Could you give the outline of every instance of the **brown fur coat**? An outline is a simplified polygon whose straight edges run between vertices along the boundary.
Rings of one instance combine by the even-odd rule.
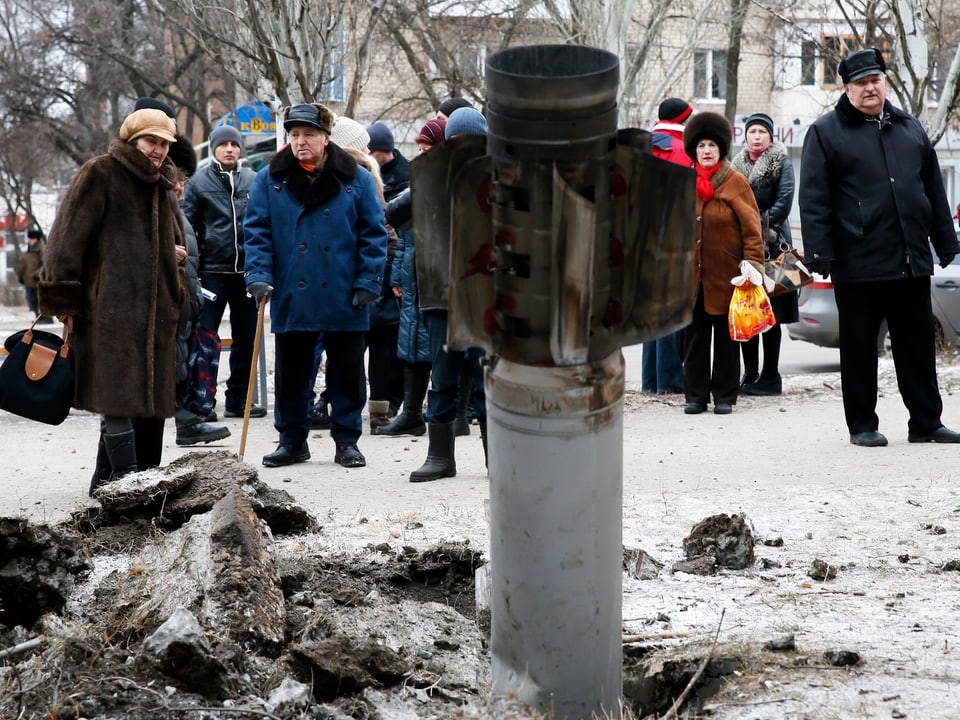
[[[744,259],[752,262],[762,273],[764,254],[759,211],[752,188],[744,176],[733,169],[728,161],[724,162],[711,179],[715,195],[705,203],[697,198],[696,251],[696,281],[693,286],[695,294],[702,282],[704,293],[704,307],[708,314],[727,315],[734,287],[729,281],[740,273],[739,264]]]
[[[74,316],[72,343],[75,352],[76,384],[74,407],[97,413],[122,417],[163,418],[173,416],[175,404],[175,340],[180,308],[186,296],[186,269],[177,263],[174,244],[185,245],[183,220],[174,191],[175,168],[168,159],[159,170],[134,146],[114,139],[107,154],[88,160],[72,179],[49,234],[39,289],[39,304],[44,315]]]

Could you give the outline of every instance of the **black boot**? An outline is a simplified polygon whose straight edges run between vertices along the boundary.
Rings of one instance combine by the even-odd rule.
[[[461,374],[459,390],[459,399],[455,424],[455,434],[457,437],[470,435],[470,422],[468,418],[468,408],[470,401],[472,386],[472,376],[468,367],[465,365]]]
[[[101,429],[98,445],[98,449],[94,471],[91,480],[88,493],[90,497],[94,497],[94,491],[103,484],[109,481],[111,473],[111,467],[105,444],[103,430]]]
[[[489,468],[488,442],[487,435],[487,422],[485,421],[478,421],[485,460],[485,467]]]
[[[117,480],[132,472],[137,472],[139,468],[137,458],[135,438],[135,431],[131,430],[114,434],[105,433],[103,436],[106,450],[112,469],[109,481]]]
[[[423,465],[417,470],[411,473],[409,482],[426,482],[456,476],[456,464],[454,455],[455,437],[455,422],[447,423],[432,423],[428,425],[429,437],[428,455]]]
[[[406,365],[404,371],[404,398],[402,410],[389,424],[380,426],[373,430],[373,434],[378,435],[396,436],[407,435],[422,436],[427,430],[422,410],[429,382],[430,372],[429,367],[421,363]]]
[[[757,381],[749,385],[745,385],[742,390],[746,395],[757,396],[777,396],[782,394],[782,379],[779,373],[761,373]]]

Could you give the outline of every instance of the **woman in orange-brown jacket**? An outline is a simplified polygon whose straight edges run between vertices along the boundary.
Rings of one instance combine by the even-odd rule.
[[[695,114],[688,122],[684,134],[685,152],[694,159],[697,175],[696,272],[695,283],[696,301],[692,321],[685,331],[684,367],[685,414],[704,413],[712,395],[715,414],[729,414],[737,400],[740,382],[740,349],[738,343],[730,339],[727,318],[734,287],[729,281],[740,274],[740,261],[747,260],[762,272],[764,255],[759,210],[752,190],[746,178],[732,168],[727,158],[733,133],[730,123],[721,115],[709,112]],[[713,356],[711,364],[711,339],[713,347]]]

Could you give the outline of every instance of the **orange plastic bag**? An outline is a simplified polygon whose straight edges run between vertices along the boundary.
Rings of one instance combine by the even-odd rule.
[[[756,269],[744,262],[741,266],[742,275],[730,280],[735,286],[729,309],[728,318],[729,333],[732,340],[745,342],[774,326],[776,322],[767,292],[764,288],[760,274]]]

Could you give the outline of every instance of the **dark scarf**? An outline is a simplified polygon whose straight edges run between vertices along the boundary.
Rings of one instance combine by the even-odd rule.
[[[312,209],[335,197],[340,191],[343,183],[352,181],[357,175],[357,164],[354,158],[334,144],[330,142],[326,148],[326,160],[316,173],[308,173],[293,154],[288,144],[270,161],[269,170],[271,176],[285,183],[298,202],[307,209]]]

